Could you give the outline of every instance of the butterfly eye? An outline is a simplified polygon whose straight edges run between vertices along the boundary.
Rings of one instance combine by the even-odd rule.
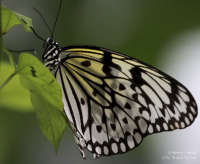
[[[51,37],[48,42],[49,44],[53,44],[54,42],[54,41]]]

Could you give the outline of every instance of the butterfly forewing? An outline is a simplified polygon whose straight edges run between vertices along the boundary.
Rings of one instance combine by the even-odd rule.
[[[171,131],[175,129],[181,129],[190,125],[194,120],[197,115],[197,106],[195,100],[187,89],[177,81],[168,75],[146,64],[128,56],[105,49],[96,47],[84,46],[71,46],[62,49],[61,55],[62,59],[59,66],[55,67],[53,71],[56,78],[62,89],[63,95],[63,99],[65,111],[71,126],[74,131],[76,140],[83,155],[85,157],[83,150],[84,146],[90,151],[94,153],[95,157],[103,155],[112,155],[126,152],[138,146],[146,135],[164,131]]]

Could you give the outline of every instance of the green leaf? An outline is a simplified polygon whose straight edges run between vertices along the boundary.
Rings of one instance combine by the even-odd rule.
[[[37,58],[32,55],[28,53],[22,53],[19,58],[18,63],[18,68],[16,72],[18,74],[19,74],[21,79],[24,79],[20,82],[22,82],[22,84],[26,89],[31,90],[37,89],[39,93],[43,96],[50,102],[54,105],[59,107],[60,110],[63,111],[62,95],[60,87],[57,82],[56,80],[51,73],[48,68],[45,67]]]
[[[31,92],[31,101],[35,110],[38,120],[39,125],[41,129],[46,136],[51,142],[54,147],[55,151],[57,152],[59,142],[62,136],[64,130],[66,126],[66,117],[64,114],[63,110],[62,95],[60,87],[55,79],[49,70],[35,57],[30,54],[26,53],[22,53],[19,58],[18,64],[18,68],[16,73],[20,75],[20,79],[23,87],[27,89]]]
[[[31,32],[32,32],[31,28],[29,27],[33,27],[32,23],[32,19],[29,18],[25,16],[15,12],[13,12],[15,15],[16,13],[16,15],[24,29],[26,30],[24,31]]]
[[[33,31],[30,28],[31,25],[32,27],[32,20],[29,18],[17,13],[12,11],[4,6],[1,6],[2,14],[2,34],[3,34],[7,33],[10,29],[12,27],[16,25],[21,24],[24,28],[25,30],[29,32],[29,31]],[[24,23],[22,20],[22,19],[25,21]]]
[[[8,54],[10,62],[14,69],[15,70],[16,70],[16,66],[17,67],[15,63],[14,62],[13,56],[11,52],[9,51],[4,47],[2,47],[2,50],[7,54]]]
[[[35,90],[30,93],[31,99],[32,104],[36,113],[37,118],[40,129],[42,130],[45,135],[50,141],[54,147],[56,153],[57,153],[60,140],[63,134],[66,127],[66,115],[61,111],[60,111],[58,107],[52,104],[44,97],[39,93],[38,94],[37,90]]]

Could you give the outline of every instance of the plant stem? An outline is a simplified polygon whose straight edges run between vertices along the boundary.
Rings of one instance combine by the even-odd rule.
[[[0,84],[0,91],[12,78],[16,75],[15,71],[14,74],[13,72],[1,86]]]

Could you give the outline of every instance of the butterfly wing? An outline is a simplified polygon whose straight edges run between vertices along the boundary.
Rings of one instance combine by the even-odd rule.
[[[175,129],[181,129],[191,125],[197,115],[197,105],[191,93],[180,83],[168,75],[142,62],[128,56],[105,49],[97,47],[83,46],[70,46],[63,49],[61,54],[62,58],[61,65],[54,68],[54,74],[62,89],[63,95],[63,101],[66,114],[69,120],[69,123],[73,131],[83,157],[85,157],[83,150],[84,146],[97,157],[103,155],[112,155],[126,152],[138,146],[144,137],[150,134],[165,131],[171,131]]]

